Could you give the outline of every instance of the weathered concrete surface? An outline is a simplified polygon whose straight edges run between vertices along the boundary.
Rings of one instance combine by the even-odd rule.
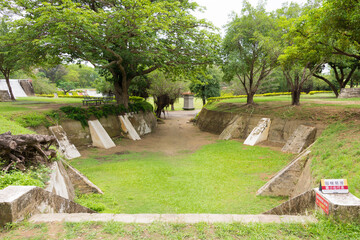
[[[316,128],[308,126],[302,125],[300,125],[293,133],[288,139],[286,143],[282,149],[283,152],[299,153],[301,152],[315,141],[316,132]]]
[[[242,117],[237,115],[233,119],[229,124],[223,131],[219,136],[219,139],[223,140],[227,140],[241,137],[245,127],[243,123],[243,121]]]
[[[126,114],[129,120],[139,136],[144,136],[142,135],[148,134],[156,130],[157,125],[157,121],[153,113],[154,112],[138,112],[140,113],[136,113]]]
[[[342,88],[340,91],[340,93],[338,97],[339,98],[349,98],[360,97],[360,88]]]
[[[123,129],[126,129],[125,133],[126,132],[129,139],[136,141],[137,140],[141,140],[140,136],[139,135],[132,125],[127,116],[128,115],[123,115],[125,116],[119,116],[120,122],[121,120],[121,125]]]
[[[273,177],[263,186],[257,191],[257,195],[268,196],[290,196],[299,180],[299,178],[302,173],[307,162],[309,158],[309,154],[311,153],[310,149],[308,148],[300,154],[284,168],[281,170]]]
[[[30,218],[30,222],[36,223],[47,222],[73,222],[96,221],[113,221],[127,223],[141,223],[146,224],[155,222],[178,223],[186,223],[190,224],[203,222],[212,223],[231,223],[235,222],[248,223],[312,223],[317,222],[316,218],[309,216],[288,216],[266,215],[244,215],[222,214],[93,214],[84,213],[80,214],[38,214]]]
[[[314,190],[312,189],[293,198],[268,211],[262,214],[279,215],[307,215],[312,211],[315,209],[315,201],[316,195]]]
[[[322,197],[326,199],[329,204],[329,215],[331,215],[343,221],[360,222],[360,199],[356,197],[350,193],[346,194],[324,194],[316,188],[314,190],[315,194],[319,194]],[[321,208],[316,205],[316,209],[322,211]]]
[[[23,220],[25,217],[30,216],[34,214],[45,213],[78,213],[82,212],[87,213],[94,213],[94,211],[84,207],[74,202],[64,198],[40,188],[32,186],[10,186],[0,191],[0,226],[4,226],[7,222],[15,222]]]
[[[6,90],[0,90],[0,102],[11,101],[11,99],[8,91]]]
[[[35,93],[31,80],[19,80],[19,82],[20,84],[27,96],[34,96],[35,94]]]
[[[59,161],[53,162],[50,168],[51,168],[50,180],[49,180],[45,189],[46,190],[53,193],[70,200],[74,200],[75,196],[75,191],[71,181],[63,165],[61,160]]]
[[[304,168],[300,176],[296,185],[290,195],[291,198],[301,194],[302,193],[311,190],[313,187],[313,181],[311,171],[311,163],[312,159],[310,158],[309,158],[306,163]]]
[[[69,164],[65,162],[63,162],[66,167],[66,170],[70,180],[72,184],[75,188],[77,190],[82,194],[95,193],[103,194],[102,190],[99,188],[94,184],[85,176],[80,172]]]
[[[323,122],[319,122],[299,120],[286,120],[278,118],[273,118],[275,119],[271,119],[271,124],[268,137],[268,141],[272,142],[285,144],[288,139],[300,124],[301,125],[313,126],[313,127],[317,128],[316,137],[319,137],[322,132],[326,126]],[[200,130],[209,132],[220,135],[224,130],[234,118],[237,114],[225,112],[216,111],[208,110],[204,107],[199,114],[197,121],[197,125]],[[239,138],[245,139],[256,126],[261,118],[267,116],[259,115],[247,115],[245,114],[241,116],[243,120],[243,130]]]
[[[91,137],[89,127],[82,127],[81,123],[79,121],[71,120],[66,120],[61,122],[61,125],[64,130],[65,131],[70,142],[72,142],[75,146],[79,147],[80,146],[87,146],[92,144],[92,140]]]
[[[266,140],[267,140],[269,131],[270,130],[271,120],[268,118],[262,118],[258,123],[257,125],[252,131],[249,135],[244,142],[245,145],[248,145],[253,146],[257,144]]]
[[[99,119],[99,121],[105,130],[111,138],[117,137],[122,135],[121,127],[120,122],[117,116],[108,116],[107,118],[103,117],[104,118]]]
[[[95,146],[101,148],[108,149],[116,146],[114,142],[112,140],[99,121],[100,120],[91,120],[93,121],[88,121],[88,123],[90,131],[93,144],[93,146]]]
[[[60,150],[67,159],[73,159],[81,156],[81,155],[75,146],[75,145],[70,143],[67,137],[66,133],[63,129],[61,125],[57,125],[59,126],[55,126],[49,127],[49,129],[56,139]]]

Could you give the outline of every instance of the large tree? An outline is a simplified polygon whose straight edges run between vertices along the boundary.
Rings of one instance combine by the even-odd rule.
[[[15,101],[15,97],[12,90],[10,83],[10,75],[15,72],[22,69],[26,70],[35,65],[43,61],[46,55],[46,48],[40,48],[37,44],[32,41],[36,37],[32,31],[26,26],[27,22],[23,19],[15,21],[10,18],[6,17],[2,17],[0,20],[0,72],[4,77],[6,81],[11,99]]]
[[[87,61],[97,67],[102,68],[111,74],[111,80],[114,86],[117,102],[128,107],[128,89],[131,82],[136,76],[142,76],[160,68],[170,68],[174,71],[188,71],[199,65],[210,64],[216,60],[219,39],[219,35],[214,33],[211,25],[204,20],[199,20],[190,14],[197,8],[197,4],[187,0],[176,1],[152,0],[113,0],[93,1],[81,0],[73,1],[69,0],[65,1],[57,0],[45,2],[33,0],[19,0],[18,4],[27,9],[27,17],[33,20],[33,28],[43,33],[40,41],[44,44],[50,45],[66,59],[79,59]]]
[[[254,104],[253,98],[261,83],[272,71],[277,65],[277,59],[280,53],[279,40],[281,36],[278,29],[275,19],[270,14],[265,12],[264,6],[260,5],[256,8],[252,7],[249,2],[245,1],[241,16],[234,15],[231,22],[226,26],[226,35],[223,43],[224,63],[223,68],[225,80],[230,81],[234,78],[237,78],[243,86],[247,95],[247,104]]]

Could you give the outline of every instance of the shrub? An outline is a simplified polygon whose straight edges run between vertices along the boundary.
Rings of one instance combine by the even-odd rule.
[[[12,171],[8,173],[0,172],[0,189],[6,188],[6,187],[11,185],[20,186],[33,186],[44,187],[46,182],[49,180],[49,175],[50,169],[46,167],[42,166],[37,167],[39,168],[30,168],[29,171],[25,172],[17,171]]]

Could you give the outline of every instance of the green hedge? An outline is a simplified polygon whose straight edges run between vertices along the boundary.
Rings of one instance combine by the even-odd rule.
[[[129,112],[137,112],[142,111],[144,112],[153,111],[153,106],[149,103],[145,101],[140,101],[140,99],[136,98],[133,103],[129,103],[129,106],[127,110],[123,105],[112,104],[108,104],[96,106],[83,107],[65,106],[60,108],[61,111],[66,114],[66,118],[67,117],[74,120],[80,121],[83,127],[88,126],[88,120],[93,116],[99,119],[103,117],[107,117],[110,115],[120,115]]]

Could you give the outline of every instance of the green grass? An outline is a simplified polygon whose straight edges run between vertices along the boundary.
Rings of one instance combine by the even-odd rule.
[[[283,202],[283,198],[261,197],[255,196],[257,190],[267,181],[269,176],[281,169],[289,161],[289,155],[277,151],[273,151],[267,148],[246,146],[236,141],[220,141],[214,144],[207,145],[195,153],[169,157],[159,154],[146,152],[117,155],[100,156],[96,155],[88,158],[80,158],[71,163],[106,193],[102,196],[94,195],[80,198],[79,202],[88,206],[97,208],[104,212],[131,213],[260,213]]]
[[[329,126],[322,134],[320,138],[318,138],[312,149],[312,174],[315,182],[319,183],[320,179],[340,179],[344,178],[348,180],[350,192],[352,192],[355,196],[360,197],[360,127],[358,123],[344,123],[338,122]]]
[[[34,132],[28,129],[23,127],[19,124],[13,121],[11,121],[1,116],[0,117],[0,134],[5,132],[10,131],[13,135],[24,134],[34,134]]]
[[[353,223],[340,223],[333,220],[329,220],[319,216],[319,222],[311,224],[291,224],[287,223],[281,224],[263,224],[219,223],[215,224],[201,223],[193,224],[171,223],[133,224],[128,224],[116,222],[100,222],[66,223],[38,224],[23,222],[24,223],[10,225],[5,229],[0,232],[0,239],[86,239],[184,239],[359,239],[360,225]]]
[[[175,111],[178,111],[183,110],[184,103],[184,99],[182,98],[180,98],[175,102],[174,107]],[[197,109],[201,109],[203,107],[202,103],[202,99],[198,98],[194,98],[194,108]],[[146,100],[154,106],[154,101],[152,97],[150,97]],[[170,107],[166,110],[170,111],[171,107]]]

